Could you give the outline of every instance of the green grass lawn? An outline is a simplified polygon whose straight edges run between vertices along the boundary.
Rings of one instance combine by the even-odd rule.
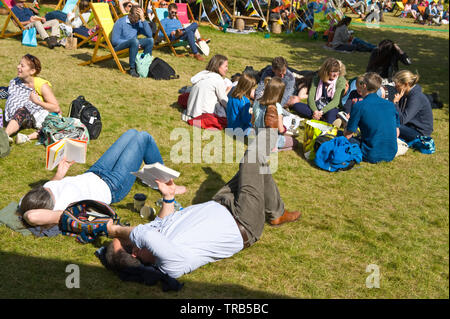
[[[315,168],[300,155],[300,151],[280,152],[278,169],[274,176],[288,209],[301,210],[303,214],[300,221],[277,228],[266,226],[261,240],[253,246],[228,259],[207,265],[178,279],[186,285],[179,293],[163,293],[159,286],[150,287],[124,282],[103,267],[94,255],[95,250],[109,239],[103,238],[94,244],[80,245],[72,238],[60,236],[49,238],[25,237],[0,225],[0,298],[319,298],[449,298],[449,64],[448,60],[449,34],[445,32],[384,28],[373,29],[354,25],[355,35],[374,44],[387,38],[397,42],[412,58],[413,64],[407,68],[421,75],[420,83],[426,92],[439,92],[445,105],[443,109],[434,110],[434,134],[437,151],[432,155],[425,155],[412,151],[390,163],[373,165],[365,163],[348,172],[330,173]],[[157,81],[150,79],[136,79],[120,73],[112,60],[92,66],[79,66],[93,50],[89,46],[72,52],[61,47],[50,50],[43,46],[32,48],[22,46],[19,39],[0,39],[0,86],[6,86],[16,75],[16,66],[21,56],[30,53],[40,57],[43,67],[41,76],[50,81],[64,114],[68,112],[70,102],[80,94],[100,109],[104,127],[99,139],[90,142],[86,164],[75,164],[68,173],[74,175],[84,172],[123,132],[131,128],[148,131],[155,137],[167,165],[182,172],[177,183],[188,186],[188,192],[178,198],[183,206],[208,200],[237,170],[238,164],[173,163],[170,158],[171,147],[178,141],[169,139],[173,128],[184,128],[192,134],[192,128],[180,120],[180,110],[176,104],[179,88],[190,84],[190,77],[204,68],[206,64],[189,57],[174,57],[168,51],[154,51],[154,55],[167,61],[181,77],[177,80]],[[293,67],[300,70],[316,70],[326,57],[333,56],[342,60],[347,67],[348,79],[364,73],[369,53],[338,53],[323,49],[323,40],[311,40],[303,33],[272,35],[267,39],[261,34],[244,35],[226,34],[207,27],[201,27],[202,36],[211,38],[211,55],[219,53],[229,57],[229,75],[240,72],[248,65],[261,70],[275,56],[283,55]],[[0,160],[0,208],[16,201],[33,186],[52,178],[54,172],[46,171],[44,147],[29,143],[24,145],[14,145],[9,156]],[[144,221],[132,210],[133,193],[143,192],[148,195],[147,203],[153,205],[160,195],[137,182],[125,200],[113,206],[121,217],[135,225]],[[66,289],[66,267],[70,264],[80,265],[81,289]],[[366,266],[376,263],[380,270],[380,289],[366,289]],[[385,24],[417,26],[410,20],[395,18],[387,15]],[[0,16],[0,26],[5,20],[5,16]],[[0,100],[0,107],[4,108],[4,100]]]

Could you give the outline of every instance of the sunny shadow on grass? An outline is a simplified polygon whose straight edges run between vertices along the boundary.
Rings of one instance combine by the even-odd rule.
[[[277,228],[266,227],[261,240],[255,245],[229,259],[210,264],[180,278],[186,285],[181,292],[166,294],[160,288],[122,282],[103,267],[94,255],[95,245],[80,245],[69,237],[42,238],[24,237],[0,225],[0,277],[10,279],[0,281],[0,298],[94,297],[121,298],[400,298],[449,298],[449,234],[448,213],[449,209],[448,58],[448,33],[427,31],[384,29],[368,29],[363,26],[354,26],[356,35],[375,44],[387,37],[397,42],[412,58],[414,64],[406,68],[420,73],[420,83],[426,92],[439,91],[445,108],[433,111],[437,152],[430,156],[411,151],[389,163],[373,165],[365,163],[350,171],[333,174],[319,170],[305,160],[298,151],[278,153],[278,170],[274,175],[287,208],[304,212],[300,221]],[[85,67],[79,66],[93,50],[89,46],[72,52],[61,48],[50,50],[42,46],[31,48],[22,46],[19,39],[0,39],[0,86],[6,86],[16,73],[16,66],[21,56],[29,52],[41,58],[43,68],[41,76],[50,81],[64,114],[68,112],[70,102],[80,94],[100,109],[104,125],[100,138],[90,142],[86,164],[73,166],[69,173],[73,175],[84,172],[115,140],[120,134],[131,128],[149,131],[157,141],[166,164],[182,173],[177,182],[188,187],[188,192],[178,198],[183,206],[208,200],[237,171],[238,163],[175,163],[170,159],[171,147],[179,141],[169,139],[173,128],[184,130],[191,136],[191,162],[193,129],[180,120],[180,111],[176,106],[179,87],[189,85],[191,76],[203,69],[206,64],[187,57],[174,57],[166,50],[154,52],[154,56],[161,57],[174,67],[180,78],[172,81],[157,81],[150,79],[135,79],[120,73],[112,61]],[[347,54],[323,50],[324,41],[310,39],[305,34],[273,35],[267,39],[261,34],[247,35],[227,34],[202,26],[201,35],[211,38],[211,54],[222,53],[229,57],[229,75],[242,71],[249,64],[257,70],[267,66],[275,55],[285,56],[292,67],[301,70],[316,70],[327,56],[333,56],[342,60],[347,67],[348,79],[365,72],[369,53]],[[55,174],[44,169],[45,154],[42,146],[26,144],[12,147],[10,156],[0,159],[0,208],[16,201],[35,184],[49,179]],[[144,222],[131,208],[133,194],[144,191],[148,196],[147,204],[154,206],[159,194],[136,182],[129,195],[120,203],[113,206],[121,217],[134,225]],[[66,264],[80,264],[82,289],[66,289],[64,285]],[[366,266],[376,263],[381,269],[381,289],[366,289]],[[0,26],[5,19],[0,15]],[[96,246],[107,241],[103,238]],[[121,58],[126,66],[128,59]],[[202,147],[210,140],[204,139]]]

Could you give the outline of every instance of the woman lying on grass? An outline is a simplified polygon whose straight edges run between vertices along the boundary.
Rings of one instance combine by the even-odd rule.
[[[20,211],[23,215],[25,221],[32,226],[46,226],[58,224],[61,215],[67,206],[72,203],[83,200],[94,200],[109,204],[121,201],[129,192],[136,178],[131,172],[138,171],[142,163],[149,164],[158,162],[164,164],[161,155],[154,139],[149,133],[132,129],[126,132],[103,154],[99,160],[84,173],[76,176],[64,177],[74,162],[67,162],[64,158],[60,163],[54,178],[50,181],[29,191],[22,199],[20,203]],[[177,194],[181,194],[186,191],[185,187],[180,186],[176,190]]]

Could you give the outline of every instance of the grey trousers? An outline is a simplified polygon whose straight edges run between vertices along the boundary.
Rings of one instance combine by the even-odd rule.
[[[212,199],[225,206],[247,231],[250,245],[254,244],[262,235],[265,222],[275,219],[283,215],[284,211],[284,204],[281,198],[276,184],[271,174],[262,174],[260,168],[266,166],[267,169],[267,164],[261,164],[259,159],[249,156],[249,151],[247,151],[239,166],[239,170],[235,176],[223,187],[214,195]]]

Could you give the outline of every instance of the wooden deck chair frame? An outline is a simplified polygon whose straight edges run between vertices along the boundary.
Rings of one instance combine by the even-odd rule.
[[[127,48],[119,51],[115,51],[113,46],[108,36],[106,35],[102,25],[102,22],[99,17],[95,9],[95,5],[108,5],[111,10],[112,5],[111,3],[105,4],[107,3],[94,3],[90,2],[90,7],[94,15],[96,21],[99,28],[98,32],[95,33],[98,34],[97,39],[92,56],[90,60],[79,64],[83,66],[107,60],[112,59],[114,60],[117,66],[122,73],[126,73],[119,59],[119,56],[129,53],[129,49]],[[99,56],[98,54],[98,50],[102,41],[106,41],[106,48],[110,53],[105,55]],[[93,34],[90,38],[94,36]]]
[[[13,37],[21,35],[23,31],[25,28],[21,22],[15,15],[11,9],[12,9],[4,0],[0,0],[3,5],[9,12],[5,21],[2,29],[0,33],[0,38],[4,38]],[[10,21],[14,21],[13,22],[16,26],[16,27],[20,29],[18,32],[6,33],[6,31]]]
[[[396,10],[397,11],[393,12],[393,16],[397,17],[401,15],[401,14],[404,9],[404,5],[406,4],[407,0],[405,0],[399,1],[401,0],[394,2],[394,7]]]
[[[97,36],[97,39],[99,39],[98,35],[100,34],[100,30],[98,30],[91,35],[87,37],[83,35],[78,33],[74,33],[74,35],[82,40],[78,43],[77,44],[77,48],[79,48],[85,44],[92,42],[95,46],[98,41],[93,41],[92,39]],[[110,10],[112,14],[114,22],[119,18],[116,11],[115,11],[113,6],[110,2],[109,4],[110,6]],[[88,21],[85,21],[81,14],[80,14],[80,18],[84,26],[89,29]],[[99,43],[99,46],[108,49],[107,45],[103,44],[104,43]],[[88,11],[90,7],[85,9],[86,10],[80,13],[82,13]]]
[[[360,15],[357,12],[347,0],[344,0],[344,4],[346,8],[346,12],[349,8],[351,10],[353,14]]]
[[[165,41],[154,46],[153,49],[159,49],[165,47],[169,47],[173,54],[178,57],[182,57],[184,55],[177,54],[176,49],[175,51],[174,44],[175,44],[181,40],[175,40],[171,41],[168,36],[166,32],[162,26],[161,22],[155,10],[154,17],[154,21],[157,25],[157,29],[154,35],[154,40],[156,44],[157,42],[160,30],[163,34],[163,41]]]

